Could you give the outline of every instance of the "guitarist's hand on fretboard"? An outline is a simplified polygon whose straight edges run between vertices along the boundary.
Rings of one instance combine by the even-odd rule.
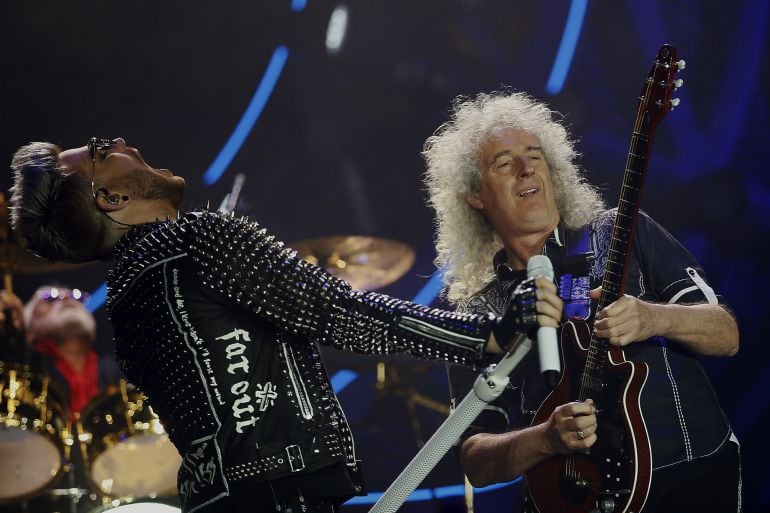
[[[612,345],[622,347],[634,342],[646,340],[655,336],[662,334],[657,327],[653,305],[632,296],[625,294],[616,301],[598,312],[595,317],[594,330],[597,337],[608,340]],[[599,299],[601,295],[601,287],[589,291],[589,296],[593,299]]]

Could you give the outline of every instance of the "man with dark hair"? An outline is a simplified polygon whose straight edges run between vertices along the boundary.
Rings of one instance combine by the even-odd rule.
[[[27,195],[26,208],[18,211],[14,221],[16,228],[29,236],[28,246],[45,248],[45,257],[52,261],[63,261],[80,262],[99,258],[109,251],[105,247],[95,255],[95,246],[102,247],[106,228],[103,217],[90,207],[90,192],[83,184],[87,181],[86,177],[75,173],[53,173],[49,171],[60,167],[58,157],[61,149],[51,143],[33,143],[19,149],[14,156],[11,168],[28,170],[17,178],[15,189]],[[58,211],[55,216],[48,210],[51,202],[55,202]],[[83,239],[88,234],[88,240]]]
[[[151,168],[123,139],[93,139],[86,146],[60,152],[58,147],[36,143],[20,150],[13,162],[15,177],[12,199],[13,224],[30,249],[49,259],[81,260],[114,258],[108,281],[108,311],[114,327],[117,361],[128,379],[143,389],[184,460],[177,479],[184,511],[275,511],[332,512],[347,498],[363,490],[349,427],[331,388],[316,343],[369,354],[402,353],[478,367],[485,363],[484,350],[495,352],[516,333],[539,324],[555,327],[561,314],[561,303],[552,284],[541,278],[519,288],[501,319],[491,315],[465,315],[431,309],[374,293],[353,291],[349,285],[301,259],[252,220],[208,212],[193,212],[176,219],[185,181],[167,170]],[[74,197],[82,198],[83,205],[71,205]]]
[[[12,208],[12,220],[14,228],[23,235],[29,248],[51,261],[76,262],[111,259],[114,243],[133,226],[156,218],[163,219],[176,217],[176,208],[183,194],[185,181],[165,169],[155,170],[146,165],[137,150],[126,147],[122,138],[115,141],[95,140],[84,153],[83,148],[62,152],[58,146],[48,143],[32,143],[21,148],[14,155],[11,166],[16,173],[12,190],[14,199],[24,198],[23,208]],[[100,172],[98,179],[94,176],[97,158],[108,156],[101,147],[121,149]],[[105,187],[96,187],[100,184],[110,183],[113,190],[121,194],[110,194]],[[133,173],[138,162],[142,167],[143,173]]]

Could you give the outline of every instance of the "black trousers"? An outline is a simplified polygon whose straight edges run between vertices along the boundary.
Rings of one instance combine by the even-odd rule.
[[[650,492],[642,513],[733,513],[741,511],[740,447],[735,443],[728,441],[713,455],[688,462],[681,463],[653,472]]]

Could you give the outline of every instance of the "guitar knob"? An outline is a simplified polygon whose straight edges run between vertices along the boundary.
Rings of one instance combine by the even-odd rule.
[[[678,70],[682,70],[685,69],[686,65],[686,62],[683,60],[679,60],[676,64]]]
[[[610,513],[614,512],[616,504],[612,497],[606,497],[601,500],[599,506],[601,513]]]
[[[684,83],[683,79],[678,79],[673,82],[673,84],[675,89],[681,88],[682,87]]]
[[[671,109],[672,110],[680,104],[680,100],[679,98],[675,98],[670,101]]]

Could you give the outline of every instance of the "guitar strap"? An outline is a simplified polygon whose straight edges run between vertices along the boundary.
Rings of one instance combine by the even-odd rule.
[[[591,270],[594,259],[593,244],[589,244],[592,229],[587,225],[580,229],[568,232],[560,225],[554,233],[554,237],[544,249],[544,253],[548,256],[554,267],[555,277],[560,297],[564,303],[564,315],[566,319],[573,319],[577,318],[587,320],[591,314],[591,303],[588,293],[591,287]]]

